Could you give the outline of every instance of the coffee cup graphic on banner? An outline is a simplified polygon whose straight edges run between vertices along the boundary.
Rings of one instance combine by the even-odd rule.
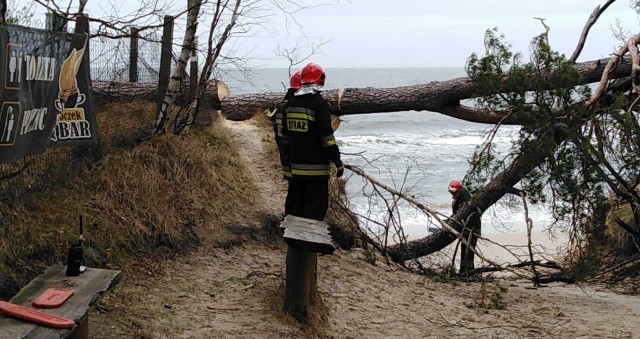
[[[80,106],[85,102],[86,98],[84,94],[79,92],[77,80],[77,75],[81,65],[84,55],[85,47],[79,50],[73,49],[69,56],[65,60],[61,68],[59,78],[59,91],[58,98],[55,103],[55,108],[62,112],[67,107],[76,108]],[[75,102],[71,100],[74,95],[75,97]]]
[[[54,142],[69,140],[91,139],[92,135],[91,129],[91,125],[87,119],[83,105],[87,99],[86,94],[80,92],[78,84],[77,76],[84,58],[84,54],[86,47],[79,50],[73,49],[68,56],[61,67],[58,84],[59,88],[58,98],[55,102],[55,107],[58,111],[56,126],[50,140]]]

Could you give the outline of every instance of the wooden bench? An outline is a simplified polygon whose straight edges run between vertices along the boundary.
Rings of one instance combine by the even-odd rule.
[[[102,294],[120,281],[122,271],[91,268],[87,268],[85,272],[75,277],[66,276],[66,266],[56,265],[47,268],[44,273],[35,278],[16,295],[9,302],[36,309],[30,304],[48,288],[74,288],[74,295],[58,308],[50,309],[37,309],[40,311],[70,319],[77,323],[73,329],[58,329],[43,326],[29,322],[0,315],[0,339],[37,338],[88,338],[88,311],[97,301]]]
[[[288,215],[280,225],[285,229],[283,237],[288,246],[286,261],[286,275],[284,303],[285,311],[293,316],[301,322],[306,322],[308,314],[309,305],[315,303],[317,288],[317,253],[332,254],[335,249],[333,245],[329,229],[329,225],[324,222]]]

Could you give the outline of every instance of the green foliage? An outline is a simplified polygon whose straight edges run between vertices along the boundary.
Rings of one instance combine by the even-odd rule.
[[[625,193],[627,198],[638,202],[638,196],[631,187],[640,180],[637,173],[640,163],[640,129],[638,113],[628,108],[636,96],[612,92],[595,107],[586,107],[585,102],[592,96],[588,86],[570,86],[579,80],[580,75],[574,64],[550,47],[546,33],[534,38],[530,46],[530,59],[525,62],[520,54],[511,52],[510,46],[494,27],[485,33],[485,56],[471,55],[468,59],[466,71],[478,88],[477,106],[491,112],[504,113],[523,122],[508,156],[498,155],[493,144],[493,137],[502,126],[498,125],[488,133],[486,142],[478,146],[470,161],[471,169],[465,178],[465,183],[473,191],[485,185],[512,162],[525,149],[543,138],[552,137],[558,145],[553,155],[540,166],[526,175],[519,183],[533,203],[550,202],[556,222],[554,226],[569,227],[571,231],[586,232],[590,224],[606,217],[608,198],[612,190],[617,193]],[[640,209],[635,213],[640,222]],[[513,88],[511,92],[504,92],[504,88]]]
[[[477,100],[477,105],[489,111],[498,112],[508,112],[524,122],[510,155],[503,159],[498,157],[490,141],[478,147],[471,161],[473,170],[464,181],[473,190],[485,184],[498,173],[504,169],[510,159],[515,157],[526,142],[532,140],[557,126],[559,112],[584,110],[581,103],[589,93],[587,87],[567,88],[566,84],[575,81],[579,74],[563,55],[551,50],[544,34],[534,38],[531,44],[531,56],[529,61],[525,62],[519,53],[512,53],[503,35],[497,35],[497,28],[487,30],[485,37],[485,56],[481,57],[474,54],[469,57],[467,65],[467,73],[474,81],[478,88],[480,96]],[[545,186],[542,171],[533,171],[523,181],[526,191],[534,201],[545,201],[543,190]],[[512,92],[502,93],[504,87],[515,88]],[[527,92],[527,86],[535,89]]]

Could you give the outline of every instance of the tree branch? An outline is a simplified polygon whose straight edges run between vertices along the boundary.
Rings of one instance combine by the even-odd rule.
[[[31,165],[32,161],[33,160],[30,160],[26,162],[25,163],[21,168],[16,171],[12,173],[7,174],[2,176],[0,176],[0,181],[12,178],[16,176],[25,170]]]
[[[591,99],[586,102],[587,107],[592,107],[606,92],[608,83],[612,78],[623,77],[621,76],[615,76],[612,74],[619,72],[621,67],[619,67],[620,61],[629,62],[628,66],[631,73],[632,72],[640,67],[640,62],[637,55],[631,59],[624,59],[624,56],[629,50],[630,45],[634,46],[640,43],[640,33],[631,37],[627,43],[623,44],[619,49],[608,61],[604,69],[598,86],[594,92]],[[627,69],[626,64],[623,68]]]
[[[513,270],[507,266],[501,265],[489,259],[481,253],[477,251],[475,247],[470,245],[467,239],[465,239],[459,231],[445,222],[439,217],[445,215],[432,209],[413,197],[405,193],[401,192],[381,181],[369,175],[360,168],[346,163],[344,166],[351,171],[365,178],[374,185],[376,185],[392,194],[405,200],[418,209],[434,218],[443,228],[445,230],[458,239],[480,258],[491,265],[497,267],[502,268],[522,278],[529,279],[533,278],[517,271]],[[459,223],[459,222],[449,218],[450,222]],[[390,253],[396,262],[400,262],[394,258],[393,253]],[[486,239],[480,236],[479,235],[478,239]]]
[[[527,245],[530,259],[531,263],[531,267],[534,275],[534,284],[538,284],[537,280],[539,276],[535,266],[532,248],[532,240],[531,238],[532,234],[533,222],[529,215],[529,211],[526,198],[526,195],[522,191],[521,196],[524,208],[525,217],[525,221],[527,226],[527,238],[528,242]]]
[[[431,111],[462,118],[467,113],[471,114],[464,120],[486,123],[494,123],[502,119],[507,113],[489,113],[465,107],[458,104],[462,100],[478,97],[478,88],[468,76],[444,81],[435,81],[427,84],[387,88],[348,88],[340,90],[327,90],[325,97],[333,106],[341,108],[341,114],[359,114],[407,111]],[[577,80],[561,78],[558,73],[552,70],[542,72],[541,76],[533,75],[529,78],[516,84],[504,80],[500,89],[495,92],[507,93],[518,91],[550,89],[560,87],[571,87],[601,81],[605,83],[601,95],[605,93],[607,80],[613,78],[628,77],[631,71],[631,58],[622,58],[614,65],[608,66],[609,58],[574,64],[581,76]],[[262,93],[258,94],[249,94],[226,98],[222,103],[222,112],[229,120],[243,120],[251,118],[255,114],[274,107],[281,99],[282,93]],[[519,124],[523,123],[517,115],[511,115],[503,124]],[[607,75],[603,81],[603,70]],[[598,101],[599,97],[591,100]]]
[[[7,6],[7,0],[0,0],[0,24],[5,23],[6,18]]]
[[[610,5],[617,0],[608,0],[602,7],[599,5],[596,7],[588,19],[584,27],[577,45],[572,55],[568,61],[575,62],[581,53],[583,49],[586,42],[587,37],[592,26],[596,23],[600,16]]]
[[[435,111],[442,114],[459,119],[473,122],[490,124],[515,125],[523,124],[523,119],[519,119],[517,115],[510,112],[493,112],[486,110],[469,106],[457,104],[449,105],[436,109]]]
[[[164,23],[152,24],[140,24],[140,20],[156,17],[161,18],[164,9],[157,6],[157,0],[155,0],[154,5],[143,3],[135,15],[125,15],[120,17],[106,18],[89,17],[89,22],[101,24],[96,33],[90,34],[90,37],[102,36],[117,39],[131,36],[129,28],[132,26],[140,26],[139,34],[146,30],[155,30],[163,27]],[[32,0],[46,9],[63,17],[70,21],[74,21],[79,14],[83,14],[81,10],[75,13],[72,12],[68,9],[64,10],[55,2],[43,0]],[[189,4],[186,9],[172,16],[177,19],[192,9]],[[80,6],[86,5],[87,0],[81,0]],[[102,32],[108,29],[119,34]],[[143,9],[150,9],[146,12],[142,12]]]

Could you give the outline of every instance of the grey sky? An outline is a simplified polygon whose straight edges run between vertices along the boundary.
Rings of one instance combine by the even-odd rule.
[[[473,52],[482,53],[484,33],[487,28],[498,27],[515,49],[528,55],[528,48],[531,38],[543,31],[542,25],[533,16],[545,18],[551,27],[550,41],[553,48],[567,54],[572,52],[586,20],[594,8],[605,0],[532,0],[528,1],[502,0],[457,0],[439,1],[417,0],[338,0],[325,0],[335,4],[313,8],[297,13],[296,18],[311,41],[328,40],[328,44],[312,60],[326,67],[463,67],[467,57]],[[267,67],[288,66],[287,61],[275,55],[275,50],[279,43],[283,47],[291,46],[301,35],[300,29],[289,22],[288,30],[282,15],[275,14],[271,19],[270,31],[261,31],[236,43],[240,55],[250,56],[252,65]],[[580,60],[587,60],[608,56],[619,43],[612,35],[611,28],[618,18],[628,30],[637,33],[638,17],[629,6],[629,0],[617,0],[593,28]],[[113,0],[123,12],[136,6],[139,2],[131,0]],[[100,15],[103,10],[100,5],[102,1],[89,0],[88,10],[93,15]],[[175,0],[176,7],[184,7],[185,0]],[[317,3],[323,0],[308,0],[307,3]],[[31,0],[12,0],[17,3]]]
[[[313,58],[324,65],[339,67],[418,67],[443,66],[462,67],[471,52],[483,52],[483,37],[486,29],[497,26],[517,50],[527,53],[530,39],[543,31],[543,27],[533,16],[542,17],[551,28],[550,39],[553,48],[567,54],[572,53],[585,22],[592,10],[604,0],[537,0],[533,1],[477,0],[428,1],[422,0],[361,0],[349,2],[342,1],[337,5],[313,9],[298,16],[298,21],[303,23],[305,32],[309,37],[331,39],[330,44],[323,48],[323,53]],[[586,60],[608,56],[618,44],[610,29],[618,17],[627,28],[637,33],[638,19],[627,0],[619,0],[610,7],[592,30],[585,49],[580,59]],[[276,40],[270,38],[267,42],[259,40],[257,50],[267,50]]]

